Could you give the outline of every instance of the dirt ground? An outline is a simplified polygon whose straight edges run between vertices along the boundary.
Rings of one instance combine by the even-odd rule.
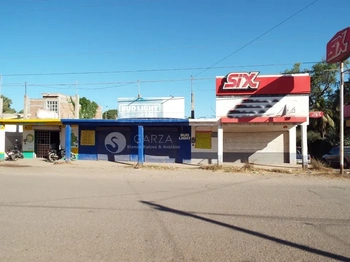
[[[213,165],[180,164],[176,163],[144,163],[142,166],[135,162],[116,162],[102,161],[86,160],[65,162],[63,159],[55,163],[52,163],[45,159],[37,158],[39,159],[24,159],[16,161],[4,161],[0,162],[0,174],[3,172],[10,172],[11,168],[15,167],[20,168],[30,168],[31,171],[45,172],[49,172],[54,170],[58,172],[73,169],[75,173],[86,174],[86,170],[100,170],[106,173],[109,173],[121,168],[144,169],[149,170],[180,170],[183,172],[191,172],[191,170],[200,170],[206,172],[213,172],[218,173],[222,172],[227,173],[267,175],[268,174],[277,174],[305,176],[319,176],[331,178],[350,179],[350,173],[348,169],[343,175],[339,175],[339,170],[324,167],[315,169],[310,164],[307,170],[302,169],[301,165],[292,165],[288,164],[274,165],[267,165],[246,163],[244,164],[225,164],[221,166]]]

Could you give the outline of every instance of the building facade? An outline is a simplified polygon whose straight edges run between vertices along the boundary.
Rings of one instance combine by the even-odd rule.
[[[59,119],[63,119],[79,118],[79,107],[75,107],[75,105],[79,105],[79,96],[70,96],[57,93],[43,93],[41,98],[32,98],[28,99],[28,119],[51,119],[55,118]],[[98,106],[94,119],[102,119],[102,107]]]
[[[257,72],[230,73],[225,76],[216,78],[216,119],[205,122],[197,120],[189,121],[192,128],[193,141],[192,146],[192,161],[199,162],[214,161],[220,164],[224,162],[246,162],[271,164],[276,163],[296,163],[296,127],[300,124],[302,132],[302,146],[303,156],[307,157],[306,128],[308,124],[309,111],[310,78],[309,74],[285,75],[261,75]]]

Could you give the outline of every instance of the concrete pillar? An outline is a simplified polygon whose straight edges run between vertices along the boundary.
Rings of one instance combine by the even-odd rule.
[[[68,162],[72,159],[70,159],[71,149],[71,127],[70,125],[66,125],[65,128],[65,162]]]
[[[0,125],[0,161],[3,161],[5,158],[6,156],[5,149],[6,151],[5,146],[5,126],[1,124]]]
[[[223,163],[223,127],[221,123],[219,123],[218,128],[218,165],[222,165]]]
[[[138,164],[141,165],[144,163],[144,127],[142,126],[138,126]]]
[[[289,163],[292,164],[296,164],[296,130],[296,126],[295,126],[289,129]]]
[[[301,126],[301,139],[302,145],[301,143],[302,151],[302,167],[303,169],[307,169],[308,165],[308,156],[307,139],[307,123],[303,123]]]

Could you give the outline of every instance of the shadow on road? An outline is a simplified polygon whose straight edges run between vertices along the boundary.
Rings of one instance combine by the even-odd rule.
[[[190,217],[196,219],[217,225],[248,234],[264,239],[268,240],[287,246],[291,247],[322,256],[336,260],[341,261],[350,261],[350,257],[346,257],[325,251],[317,249],[307,246],[285,240],[254,231],[240,227],[221,222],[211,219],[203,217],[190,213],[175,209],[170,208],[165,206],[150,202],[146,201],[139,201],[142,203],[151,207],[156,210],[172,213],[178,215]]]

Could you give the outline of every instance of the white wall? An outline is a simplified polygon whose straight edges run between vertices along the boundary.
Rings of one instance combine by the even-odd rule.
[[[286,116],[307,117],[308,119],[309,113],[309,95],[287,95],[285,96],[243,96],[221,97],[216,97],[216,113],[217,117],[227,117],[229,111],[235,109],[235,110],[256,112],[252,114],[244,113],[240,115],[237,115],[237,117],[250,116],[268,116],[272,117],[277,116]],[[250,106],[246,108],[237,108],[237,105],[242,105]],[[246,98],[247,99],[258,101],[253,103],[247,102]]]
[[[295,126],[278,124],[272,125],[256,125],[241,124],[237,125],[224,125],[223,128],[224,145],[223,149],[224,153],[224,162],[236,163],[234,162],[244,162],[246,158],[251,162],[269,164],[278,163],[276,164],[289,163],[294,164],[293,160],[295,156],[293,149],[295,153],[294,139],[290,137],[290,135],[295,136]],[[192,126],[192,137],[195,137],[195,131],[212,131],[212,147],[209,149],[205,149],[195,148],[195,144],[192,144],[192,163],[200,164],[217,163],[218,146],[217,131],[217,126],[208,127],[200,126]]]
[[[148,97],[146,98],[118,98],[118,119],[127,118],[185,118],[185,102],[184,97]]]
[[[175,97],[175,98],[168,100],[166,100],[163,104],[163,117],[168,118],[185,118],[185,99],[183,98]]]

